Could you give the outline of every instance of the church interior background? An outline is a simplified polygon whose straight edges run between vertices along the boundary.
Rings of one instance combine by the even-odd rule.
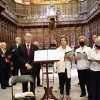
[[[88,39],[89,37],[89,44],[91,41],[91,36],[94,34],[100,35],[100,0],[0,0],[0,41],[4,41],[9,45],[13,44],[16,36],[20,36],[21,38],[24,43],[23,36],[25,32],[30,32],[33,36],[33,41],[38,41],[41,49],[48,49],[50,45],[53,41],[56,41],[58,46],[59,46],[59,37],[62,35],[66,35],[68,38],[70,46],[74,47],[78,45],[77,42],[78,37],[82,35],[85,35]]]

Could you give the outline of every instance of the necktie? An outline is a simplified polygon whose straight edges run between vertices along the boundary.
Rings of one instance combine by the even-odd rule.
[[[28,43],[27,48],[28,57],[30,54],[30,48]]]
[[[94,48],[96,47],[94,43],[93,49]]]

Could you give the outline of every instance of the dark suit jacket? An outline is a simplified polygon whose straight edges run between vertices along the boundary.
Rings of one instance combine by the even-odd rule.
[[[18,65],[20,60],[19,59],[18,49],[16,44],[13,44],[10,48],[10,49],[12,52],[12,62]]]
[[[90,45],[89,43],[89,47],[93,48],[93,44],[94,45],[92,42]]]
[[[0,48],[0,66],[0,70],[5,70],[7,67],[6,61],[4,56],[3,58],[1,55],[3,54],[3,52]]]
[[[37,72],[37,63],[34,63],[34,51],[38,50],[38,47],[33,44],[31,44],[30,49],[30,56],[28,56],[26,45],[27,44],[21,44],[18,48],[19,55],[20,57],[21,65],[20,69],[22,73],[23,73],[27,72],[27,68],[25,66],[26,63],[28,63],[32,66],[34,67],[31,69],[33,72]]]

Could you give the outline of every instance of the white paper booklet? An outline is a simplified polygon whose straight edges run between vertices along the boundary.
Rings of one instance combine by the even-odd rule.
[[[56,49],[54,50],[41,50],[35,51],[34,57],[34,61],[42,61],[55,60],[60,60],[60,58],[57,50]]]
[[[34,96],[33,92],[27,92],[23,93],[19,93],[15,94],[15,98],[24,98],[25,97]]]
[[[87,54],[84,52],[85,53],[77,52],[77,56],[81,58],[81,59],[85,59],[84,58]]]
[[[66,52],[65,55],[70,55],[70,57],[73,57],[74,53],[74,50],[68,52]]]
[[[15,93],[15,98],[24,98],[25,97],[25,93],[17,93],[16,95]]]
[[[33,92],[25,92],[25,96],[34,96]]]

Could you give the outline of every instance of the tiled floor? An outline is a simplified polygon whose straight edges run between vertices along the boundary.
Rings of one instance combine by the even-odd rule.
[[[81,97],[83,98],[78,97],[80,96],[80,89],[78,84],[77,71],[75,67],[76,66],[74,66],[71,71],[71,78],[72,76],[71,81],[71,90],[70,97],[71,95],[71,100],[88,100],[87,97]],[[0,88],[0,100],[12,100],[11,95],[11,88],[8,88],[4,90]],[[50,82],[50,86],[51,86],[55,87],[53,89],[53,93],[58,99],[59,97],[60,93],[59,95],[58,82],[58,74],[55,74],[54,77],[55,79],[54,86],[52,82]],[[36,99],[39,100],[41,99],[44,93],[43,87],[36,87]],[[21,92],[21,84],[16,84],[18,85],[14,86],[14,89],[15,93]],[[43,86],[47,85],[46,84],[45,81]],[[64,97],[64,100],[66,100],[66,97]],[[52,76],[49,77],[52,78]]]

